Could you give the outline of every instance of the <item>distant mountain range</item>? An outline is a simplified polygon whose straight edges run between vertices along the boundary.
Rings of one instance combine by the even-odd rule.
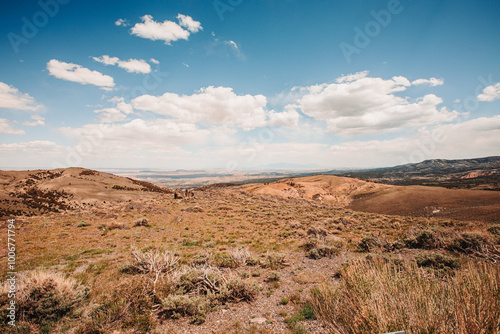
[[[395,185],[417,185],[440,186],[451,188],[482,189],[487,190],[500,190],[500,156],[494,156],[481,158],[452,160],[435,159],[392,167],[371,169],[341,173],[337,171],[331,171],[327,174],[341,174],[341,175],[370,181]]]

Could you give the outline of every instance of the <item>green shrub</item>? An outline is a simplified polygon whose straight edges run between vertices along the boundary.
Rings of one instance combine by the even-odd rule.
[[[481,251],[483,247],[490,243],[484,236],[476,233],[463,233],[457,236],[450,241],[449,249],[460,252],[464,253],[468,253],[476,251]]]
[[[287,265],[285,261],[285,257],[283,254],[274,252],[268,252],[265,257],[265,261],[262,265],[269,268],[273,270],[276,270],[281,268]]]
[[[490,226],[487,230],[489,232],[494,235],[499,236],[500,236],[500,225],[492,225],[494,226]]]
[[[382,241],[377,238],[373,236],[365,236],[359,243],[357,247],[359,252],[371,252],[385,247]]]
[[[421,267],[429,267],[435,269],[441,269],[445,270],[459,268],[461,263],[459,259],[447,255],[436,253],[428,253],[424,254],[420,254],[415,257],[417,264]]]
[[[147,333],[151,331],[155,326],[154,320],[151,313],[153,305],[156,301],[157,296],[151,291],[151,287],[144,286],[144,281],[139,277],[135,277],[131,279],[126,279],[112,291],[109,294],[101,295],[99,299],[99,303],[90,309],[88,318],[76,329],[76,333],[80,334],[97,333],[106,333],[115,331],[121,329],[131,332]]]
[[[191,316],[193,320],[193,323],[200,324],[204,322],[210,307],[210,303],[206,297],[185,295],[170,295],[162,300],[162,308],[159,314],[160,318],[171,318],[175,319],[186,316]]]
[[[240,265],[238,263],[234,258],[234,257],[227,254],[219,253],[218,252],[215,256],[214,261],[213,261],[215,266],[222,268],[236,268]]]
[[[422,230],[412,237],[408,237],[404,240],[405,246],[409,248],[420,249],[435,249],[443,246],[441,239],[440,240],[436,233],[430,230]]]

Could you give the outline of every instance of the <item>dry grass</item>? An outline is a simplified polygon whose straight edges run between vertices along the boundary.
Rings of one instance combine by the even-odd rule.
[[[308,290],[328,281],[344,258],[366,256],[358,252],[358,244],[367,236],[380,240],[381,247],[367,243],[369,252],[381,252],[388,258],[392,252],[402,253],[405,258],[412,258],[418,254],[437,251],[444,256],[419,256],[422,277],[446,277],[467,270],[466,265],[456,269],[452,260],[458,254],[464,259],[476,258],[487,250],[491,253],[498,245],[491,224],[405,217],[395,217],[354,212],[308,201],[241,192],[232,188],[197,193],[195,199],[181,200],[165,197],[141,203],[143,209],[121,210],[122,206],[96,209],[59,215],[25,218],[26,223],[19,223],[17,265],[25,270],[44,268],[61,271],[88,286],[90,290],[89,299],[83,303],[84,315],[75,318],[71,311],[57,321],[55,333],[65,333],[79,326],[81,333],[146,332],[163,331],[165,326],[181,326],[190,332],[221,332],[224,322],[236,320],[246,323],[252,315],[267,317],[276,331],[286,331],[287,325],[279,312],[285,310],[291,315],[295,313],[296,303],[280,304],[296,290],[304,301]],[[180,277],[194,270],[194,274],[183,277],[183,284],[188,285],[190,278],[195,287],[188,292],[179,291]],[[135,221],[146,217],[149,227],[121,228],[133,226]],[[227,303],[254,300],[258,301],[253,305],[221,306]],[[280,282],[265,282],[273,271],[281,276]],[[215,310],[201,327],[188,324],[189,320],[200,323]],[[75,228],[80,221],[89,222],[90,226]],[[31,324],[40,330],[40,321],[32,319]],[[210,278],[215,288],[209,288],[204,277]],[[468,237],[466,233],[476,233],[486,238]],[[203,207],[203,212],[188,209],[196,206]],[[202,303],[201,309],[193,308],[198,301]],[[230,310],[223,315],[219,314],[222,308]],[[256,313],[242,311],[252,307]],[[185,316],[190,319],[176,319]]]
[[[56,321],[77,307],[84,301],[88,294],[88,289],[79,283],[74,279],[65,277],[60,273],[41,271],[35,271],[28,274],[22,275],[18,278],[16,296],[16,307],[18,311],[17,315],[21,320],[32,321],[45,324]],[[3,313],[7,301],[6,295],[8,294],[9,288],[6,283],[1,286],[0,293],[2,303],[1,308]]]
[[[403,262],[399,263],[378,261],[370,261],[358,259],[341,270],[341,283],[333,286],[325,286],[312,292],[312,302],[317,314],[328,324],[329,332],[338,334],[359,333],[380,333],[404,330],[407,334],[422,333],[455,333],[459,334],[478,333],[498,333],[500,329],[500,268],[489,263],[473,261],[468,262],[452,276],[443,278],[418,268],[415,262]]]

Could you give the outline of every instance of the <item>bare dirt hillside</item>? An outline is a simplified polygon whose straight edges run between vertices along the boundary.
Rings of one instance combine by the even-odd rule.
[[[291,198],[299,198],[316,201],[364,212],[408,216],[446,218],[464,220],[478,220],[492,222],[500,222],[500,193],[492,191],[466,190],[459,190],[436,187],[414,186],[397,186],[382,184],[355,179],[328,175],[317,175],[299,178],[291,178],[268,184],[253,184],[245,187],[246,191],[262,194],[276,195]]]
[[[0,216],[15,215],[36,215],[51,212],[59,212],[88,207],[95,207],[115,205],[119,206],[130,201],[140,199],[151,199],[161,193],[171,193],[172,191],[146,182],[120,177],[111,174],[80,168],[69,168],[65,169],[22,171],[0,171]]]

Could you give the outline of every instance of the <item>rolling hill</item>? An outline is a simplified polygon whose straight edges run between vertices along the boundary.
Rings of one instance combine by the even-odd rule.
[[[142,181],[121,177],[106,173],[80,168],[68,168],[66,169],[23,171],[0,171],[0,216],[15,215],[25,215],[29,216],[52,212],[62,212],[67,210],[82,209],[90,207],[111,206],[120,206],[132,200],[151,199],[162,193],[172,193],[171,190]]]
[[[492,156],[483,158],[452,160],[437,159],[427,160],[417,163],[408,164],[392,167],[372,169],[342,173],[339,175],[377,182],[394,185],[416,185],[439,186],[449,188],[474,189],[477,190],[500,190],[500,156]],[[340,174],[336,171],[333,171],[327,174]]]
[[[397,186],[359,180],[351,178],[328,175],[316,175],[297,178],[291,178],[268,184],[256,184],[245,187],[246,191],[264,194],[276,195],[289,198],[299,198],[347,208],[357,211],[394,215],[459,219],[460,220],[477,220],[493,222],[500,222],[500,192],[481,190],[449,189],[438,187],[412,186]]]

